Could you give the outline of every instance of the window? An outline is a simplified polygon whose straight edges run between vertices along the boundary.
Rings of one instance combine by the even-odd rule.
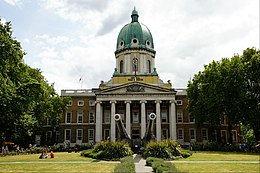
[[[139,116],[137,111],[133,112],[133,123],[139,123]]]
[[[71,114],[71,112],[67,112],[66,115],[65,123],[71,123],[72,112]]]
[[[222,143],[226,143],[227,141],[227,135],[226,130],[221,130],[221,139]]]
[[[89,106],[95,106],[95,101],[94,100],[90,100],[89,102]]]
[[[195,129],[189,129],[190,135],[190,140],[196,140],[196,133]]]
[[[178,111],[177,114],[177,121],[178,123],[182,123],[183,121],[183,112],[182,111]]]
[[[88,142],[94,142],[94,129],[89,129],[88,132]]]
[[[77,139],[78,141],[82,141],[83,133],[83,129],[77,129],[77,133],[76,136],[77,134]]]
[[[70,100],[67,104],[67,106],[72,106],[72,101]]]
[[[69,129],[65,129],[65,141],[70,141],[71,139],[71,130]]]
[[[110,130],[108,129],[104,129],[104,140],[109,140],[110,136]]]
[[[213,130],[212,135],[212,140],[215,142],[217,142],[217,130]]]
[[[236,142],[237,140],[237,131],[236,130],[232,130],[232,138],[233,142]]]
[[[167,112],[166,111],[162,111],[162,121],[161,119],[162,123],[166,123],[167,121]]]
[[[94,112],[89,112],[89,123],[94,123],[95,122],[94,119]]]
[[[123,73],[124,71],[123,64],[124,66],[123,60],[121,60],[120,63],[120,73]]]
[[[147,62],[147,67],[148,73],[151,73],[151,63],[149,59]]]
[[[178,138],[179,140],[183,140],[184,138],[183,129],[178,129]]]
[[[195,122],[195,119],[193,114],[189,114],[189,122]]]
[[[79,100],[78,102],[78,106],[84,106],[84,101],[83,100]]]
[[[83,123],[83,112],[81,111],[80,110],[77,114],[77,123]]]
[[[176,105],[182,105],[182,100],[176,100]]]
[[[203,129],[201,130],[202,136],[202,140],[208,140],[208,130],[207,129]]]
[[[110,124],[110,111],[105,111],[105,122],[106,124]]]
[[[162,139],[168,139],[168,129],[162,129]]]

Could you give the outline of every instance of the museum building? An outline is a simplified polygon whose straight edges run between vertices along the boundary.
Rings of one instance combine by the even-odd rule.
[[[191,142],[204,142],[215,141],[219,138],[222,142],[226,142],[228,137],[226,121],[224,118],[221,126],[215,129],[210,127],[206,124],[200,127],[196,126],[194,117],[187,111],[188,99],[185,89],[178,89],[173,87],[170,81],[164,82],[160,79],[155,67],[155,57],[156,53],[152,35],[148,27],[138,21],[139,17],[138,12],[134,9],[131,15],[131,22],[125,25],[118,34],[115,54],[116,66],[113,74],[110,80],[106,82],[101,81],[98,88],[71,90],[67,89],[61,91],[61,96],[70,96],[71,100],[68,105],[68,109],[60,123],[59,130],[55,137],[58,143],[68,142],[72,147],[76,144],[83,144],[94,143],[106,140],[116,141],[120,137],[114,115],[119,114],[127,133],[130,137],[130,145],[139,145],[146,132],[147,125],[151,112],[156,115],[153,132],[156,140],[159,141],[166,139],[171,139],[177,141],[183,145],[187,145]],[[232,130],[233,142],[239,142],[239,125]],[[46,131],[46,143],[53,136],[52,131]]]

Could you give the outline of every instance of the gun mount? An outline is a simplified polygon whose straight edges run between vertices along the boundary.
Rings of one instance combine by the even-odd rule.
[[[124,126],[123,121],[122,123],[122,119],[120,115],[121,114],[116,114],[115,113],[114,118],[116,122],[116,124],[118,131],[118,139],[121,140],[127,140],[128,143],[130,143],[131,136],[130,138],[130,136],[127,132],[125,127]]]
[[[144,144],[145,146],[147,142],[151,140],[155,140],[154,129],[154,121],[156,118],[156,114],[153,113],[149,114],[148,119],[149,117],[145,133],[142,139],[143,146]]]

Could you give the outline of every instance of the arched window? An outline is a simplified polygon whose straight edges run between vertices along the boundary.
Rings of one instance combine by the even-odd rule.
[[[147,65],[148,73],[151,73],[151,63],[149,59],[147,62]]]
[[[120,63],[120,73],[123,73],[124,71],[123,67],[124,65],[123,60],[121,60]]]

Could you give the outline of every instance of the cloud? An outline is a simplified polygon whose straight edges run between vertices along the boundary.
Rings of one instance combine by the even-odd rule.
[[[43,35],[36,35],[35,37],[36,41],[39,41],[40,43],[44,42],[45,44],[52,45],[63,44],[67,44],[65,43],[71,41],[69,40],[71,39],[66,36],[59,36],[51,37],[50,35],[46,34]]]
[[[20,7],[23,5],[23,1],[22,3],[23,0],[3,0],[10,5]]]

